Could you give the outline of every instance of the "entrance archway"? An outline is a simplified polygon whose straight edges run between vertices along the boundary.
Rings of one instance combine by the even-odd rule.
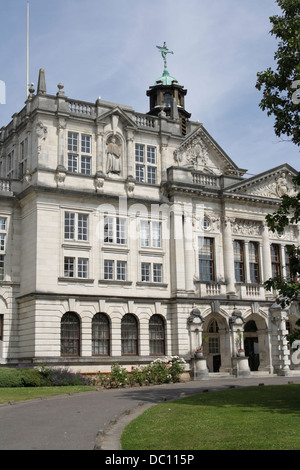
[[[259,349],[258,336],[256,322],[253,320],[249,320],[244,327],[244,342],[245,354],[248,358],[250,371],[258,371],[259,366],[260,362],[259,355]]]
[[[224,318],[220,314],[212,313],[206,317],[203,327],[203,354],[206,360],[209,371],[215,373],[228,371],[230,367],[230,362],[227,358],[227,352],[229,349],[228,338],[226,322]]]

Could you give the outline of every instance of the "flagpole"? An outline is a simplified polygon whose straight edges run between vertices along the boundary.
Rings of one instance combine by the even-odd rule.
[[[27,1],[27,43],[26,47],[27,51],[26,64],[26,99],[28,98],[29,92],[29,1]]]

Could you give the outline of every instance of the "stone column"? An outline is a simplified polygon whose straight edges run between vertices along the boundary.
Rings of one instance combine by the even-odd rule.
[[[185,290],[185,273],[184,250],[184,243],[183,220],[183,215],[181,205],[175,203],[173,207],[173,211],[171,214],[171,268],[172,284],[172,289],[174,293],[179,292],[183,293]]]
[[[226,217],[223,224],[223,240],[224,262],[224,269],[225,279],[227,290],[227,295],[232,296],[236,296],[235,285],[234,260],[233,245],[231,225],[234,220]]]
[[[263,275],[262,279],[264,283],[267,280],[272,277],[271,260],[270,248],[269,231],[267,224],[264,221],[262,228],[262,247],[263,269]]]
[[[194,292],[194,284],[193,280],[194,278],[194,264],[195,266],[194,260],[195,256],[193,244],[193,235],[192,212],[192,207],[185,204],[184,215],[184,244],[185,266],[185,286],[186,290],[190,292]]]
[[[286,324],[287,312],[281,309],[280,304],[274,303],[270,308],[270,312],[272,328],[272,336],[271,340],[272,352],[272,358],[274,373],[283,376],[290,375],[290,364],[289,353],[286,336],[288,332],[286,328]]]

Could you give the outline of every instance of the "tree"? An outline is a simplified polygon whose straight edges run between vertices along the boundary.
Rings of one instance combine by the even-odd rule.
[[[277,0],[277,4],[282,8],[282,16],[277,15],[270,17],[272,28],[270,33],[279,39],[278,48],[273,58],[277,61],[277,68],[275,72],[269,67],[266,71],[257,73],[256,89],[263,90],[263,97],[259,105],[263,111],[267,110],[268,116],[274,115],[274,131],[277,137],[287,136],[295,145],[300,145],[300,101],[297,87],[300,86],[300,0]],[[277,289],[279,297],[278,301],[283,307],[300,298],[300,286],[299,282],[300,272],[300,248],[292,245],[289,249],[290,267],[290,275],[288,280],[281,277],[269,279],[265,284],[267,290]],[[300,173],[294,178],[295,188],[295,196],[282,195],[279,209],[266,217],[267,224],[272,231],[282,232],[287,225],[300,222]]]
[[[278,293],[280,303],[283,308],[295,300],[299,300],[300,296],[300,247],[292,245],[288,247],[289,264],[290,268],[289,277],[288,279],[282,277],[272,278],[265,282],[265,286],[268,291],[275,289]],[[280,205],[276,212],[267,215],[266,220],[269,227],[272,231],[282,232],[287,225],[300,223],[300,173],[293,179],[295,184],[296,194],[292,196],[286,195],[286,194],[282,196]]]
[[[274,126],[274,130],[277,137],[287,136],[295,145],[300,145],[300,127],[299,100],[295,99],[298,93],[295,88],[300,86],[300,4],[299,0],[277,0],[277,4],[281,7],[283,14],[270,17],[270,21],[273,27],[269,32],[279,40],[278,49],[273,57],[277,63],[277,68],[274,72],[270,66],[266,71],[257,73],[257,77],[256,88],[263,91],[263,96],[259,105],[262,110],[267,112],[268,116],[274,115],[275,119]]]

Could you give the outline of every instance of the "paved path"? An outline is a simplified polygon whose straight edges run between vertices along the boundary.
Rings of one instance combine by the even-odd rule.
[[[172,400],[208,390],[215,390],[227,388],[231,386],[250,386],[262,384],[268,385],[293,382],[300,383],[300,376],[298,377],[278,377],[222,378],[167,385],[125,389],[97,391],[71,395],[39,399],[13,404],[7,404],[0,406],[0,450],[91,450],[99,448],[100,440],[102,449],[118,449],[119,436],[127,422],[150,405],[158,403],[164,400]],[[116,426],[111,427],[111,422],[121,417],[117,422]],[[104,434],[100,431],[106,431],[103,438],[99,438]],[[131,409],[132,413],[127,414]]]

